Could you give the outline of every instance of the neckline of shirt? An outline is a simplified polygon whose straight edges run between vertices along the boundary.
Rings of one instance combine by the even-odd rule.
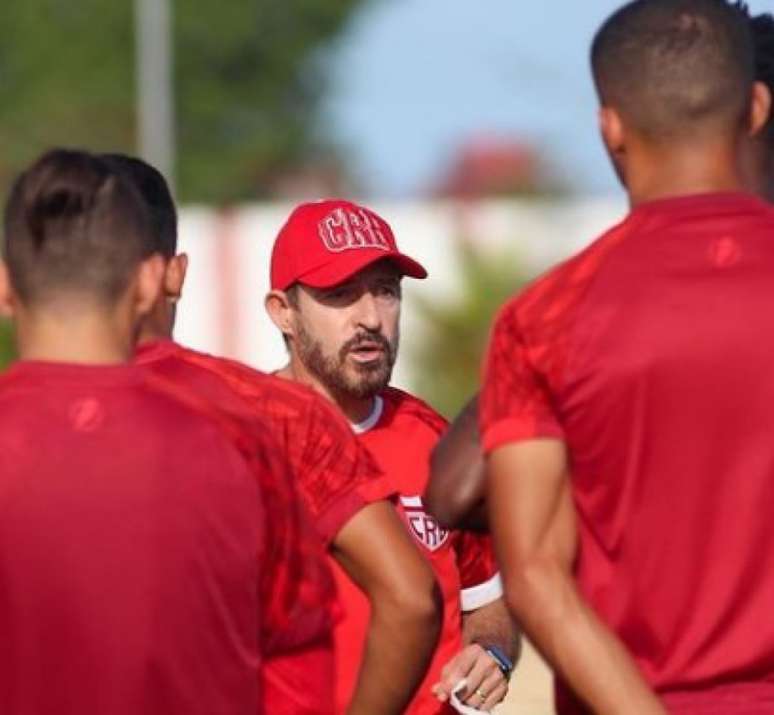
[[[135,352],[135,360],[140,363],[165,357],[173,353],[177,350],[178,346],[172,339],[166,338],[161,338],[143,342],[137,345]]]
[[[374,403],[371,413],[362,421],[358,423],[350,423],[352,429],[355,434],[362,434],[370,430],[377,424],[382,415],[384,407],[384,401],[382,397],[378,395],[374,399]]]
[[[720,206],[731,207],[748,206],[768,209],[772,208],[762,199],[754,194],[741,191],[703,193],[661,198],[643,202],[632,208],[632,215],[645,213],[671,211],[717,211]]]
[[[82,384],[114,386],[138,383],[142,381],[142,373],[138,367],[133,364],[96,364],[63,362],[40,360],[20,360],[12,365],[7,374],[28,375],[42,380],[51,379],[76,382]]]

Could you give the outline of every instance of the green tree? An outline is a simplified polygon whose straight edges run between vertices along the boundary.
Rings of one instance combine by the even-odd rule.
[[[460,267],[457,300],[450,303],[440,303],[421,298],[418,306],[422,319],[423,337],[413,354],[415,369],[415,390],[436,409],[448,418],[452,418],[479,388],[482,362],[493,319],[503,302],[525,284],[529,277],[517,255],[490,256],[478,251],[471,241],[459,239],[455,242],[456,259]]]
[[[344,27],[348,17],[364,0],[229,0],[223,3],[172,0],[174,16],[175,75],[178,152],[177,178],[180,198],[187,201],[232,201],[266,195],[271,177],[302,162],[317,145],[317,108],[325,86],[327,49]],[[0,3],[0,25],[3,29],[0,58],[0,189],[22,167],[45,148],[59,144],[103,150],[135,151],[133,0],[16,0]]]
[[[14,352],[11,326],[8,321],[0,320],[0,370],[4,369],[12,360],[14,357]]]

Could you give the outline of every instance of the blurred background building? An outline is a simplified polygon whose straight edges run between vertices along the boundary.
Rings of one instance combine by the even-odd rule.
[[[295,202],[337,195],[354,196],[374,207],[393,225],[402,248],[426,264],[431,279],[406,285],[402,350],[395,382],[412,389],[450,416],[476,387],[481,354],[493,313],[505,297],[552,263],[579,249],[626,212],[624,200],[597,137],[594,94],[588,71],[587,51],[595,29],[621,2],[606,0],[547,4],[491,0],[484,4],[428,0],[230,0],[224,4],[187,0],[26,0],[0,3],[0,188],[5,192],[16,172],[46,148],[57,145],[136,153],[166,169],[181,204],[180,247],[191,255],[191,271],[180,313],[177,337],[195,347],[239,358],[267,370],[278,367],[284,358],[282,343],[264,315],[261,304],[268,285],[268,258],[274,235]],[[549,677],[531,652],[514,680],[514,693],[502,713],[550,714]],[[0,364],[13,356],[10,330],[0,322]],[[752,11],[774,11],[774,0],[751,0]]]

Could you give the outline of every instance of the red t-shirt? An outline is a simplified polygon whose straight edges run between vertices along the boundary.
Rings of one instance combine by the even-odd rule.
[[[261,607],[255,586],[260,578],[264,547],[262,495],[244,457],[215,421],[176,400],[132,366],[90,366],[20,362],[0,378],[0,709],[3,715],[80,715],[87,713],[180,715],[263,712],[259,683]]]
[[[267,709],[273,714],[288,713],[313,715],[330,712],[334,679],[331,633],[335,594],[323,550],[352,516],[369,502],[390,496],[394,491],[368,453],[358,444],[342,417],[311,389],[259,372],[239,363],[192,351],[168,340],[141,345],[136,360],[159,374],[225,408],[255,415],[277,444],[289,464],[292,482],[265,484],[273,497],[266,500],[269,513],[269,542],[283,545],[274,555],[273,566],[265,591],[269,604],[267,630],[275,632],[264,669]],[[310,521],[318,532],[310,535],[305,528]],[[303,504],[295,497],[300,492]]]
[[[774,630],[766,627],[774,599],[774,450],[774,332],[766,329],[774,312],[774,211],[753,196],[720,193],[646,203],[577,257],[557,267],[504,307],[496,323],[486,368],[481,410],[483,442],[488,453],[509,442],[544,437],[560,438],[568,444],[581,542],[576,572],[582,594],[629,648],[647,679],[675,713],[766,713],[774,711]],[[561,693],[560,713],[582,711]]]
[[[487,538],[444,530],[424,510],[421,497],[428,481],[430,454],[447,425],[443,418],[422,401],[394,388],[388,388],[376,400],[372,416],[354,428],[362,444],[367,447],[385,473],[392,478],[399,492],[399,510],[421,551],[428,559],[438,580],[444,599],[444,617],[440,641],[426,677],[406,712],[410,715],[436,715],[455,711],[440,703],[429,689],[440,680],[441,669],[462,649],[461,627],[462,611],[474,610],[495,600],[502,595],[496,563]],[[345,616],[335,629],[338,681],[337,712],[343,712],[353,693],[362,656],[370,613],[370,603],[335,563],[333,567]]]

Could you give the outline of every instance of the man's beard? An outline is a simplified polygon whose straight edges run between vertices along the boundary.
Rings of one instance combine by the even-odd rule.
[[[325,387],[333,393],[359,399],[363,399],[375,396],[389,384],[397,355],[399,339],[398,334],[392,342],[378,333],[364,331],[347,341],[334,356],[324,355],[320,341],[314,339],[299,322],[295,331],[298,356],[308,371],[317,377]],[[377,343],[383,350],[381,357],[369,363],[360,364],[346,361],[348,354],[363,343]]]

